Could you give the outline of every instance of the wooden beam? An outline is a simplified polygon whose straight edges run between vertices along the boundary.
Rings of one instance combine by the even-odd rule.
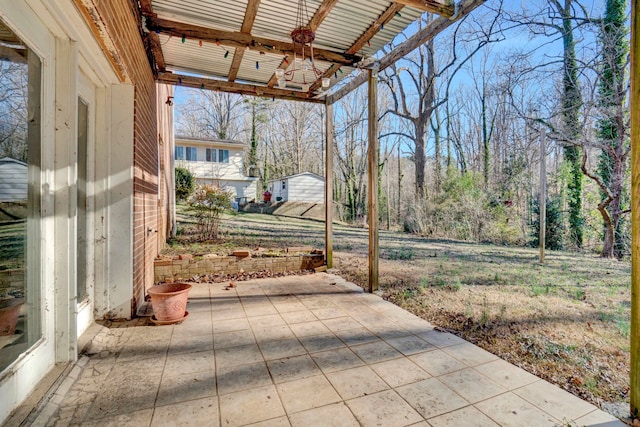
[[[291,60],[292,62],[292,57],[288,55],[280,62],[280,63],[277,68],[285,69],[285,71],[287,67]],[[273,87],[277,84],[277,79],[275,73],[271,76],[271,77],[267,85],[269,87]]]
[[[117,75],[120,82],[124,82],[128,80],[128,75],[116,48],[114,42],[108,32],[105,24],[101,19],[93,0],[88,1],[78,0],[72,0],[78,10],[84,19],[101,48]]]
[[[440,15],[444,17],[449,18],[453,16],[455,12],[455,8],[452,2],[446,2],[434,0],[394,0],[394,2],[406,6],[410,7],[415,8],[422,11]]]
[[[360,37],[356,41],[346,52],[349,54],[355,54],[381,30],[387,23],[393,19],[398,12],[404,8],[404,6],[393,2]],[[337,64],[333,64],[324,74],[323,77],[327,77],[329,78],[339,70],[341,66]],[[321,80],[320,80],[313,83],[310,88],[311,93],[315,92],[321,85]]]
[[[404,5],[397,3],[392,3],[380,16],[360,37],[346,52],[354,55],[381,30],[383,26],[393,19],[399,11],[403,9]]]
[[[451,19],[443,17],[438,17],[411,37],[390,52],[378,61],[374,60],[369,60],[361,62],[359,66],[363,68],[368,68],[377,65],[381,71],[387,68],[409,53],[428,41],[432,39],[448,27],[468,14],[473,10],[485,2],[485,0],[462,0],[459,5],[459,9],[455,19]],[[363,73],[356,76],[348,83],[326,98],[328,103],[334,103],[341,99],[366,81],[367,81],[367,74]]]
[[[385,69],[409,53],[433,38],[458,20],[467,15],[473,10],[485,2],[485,0],[462,0],[459,6],[459,12],[457,16],[454,20],[448,18],[440,17],[434,20],[424,28],[408,39],[381,59],[379,65],[380,69]]]
[[[333,164],[334,158],[333,154],[334,134],[334,129],[333,106],[325,103],[326,122],[325,120],[326,129],[325,133],[326,137],[325,178],[325,244],[326,262],[327,268],[333,268],[333,178]]]
[[[260,0],[250,0],[247,4],[243,21],[241,28],[241,33],[250,34],[258,11]],[[235,81],[238,72],[241,65],[245,50],[238,47],[235,50],[228,77],[228,81],[232,82]]]
[[[0,60],[8,60],[12,62],[23,63],[23,64],[27,63],[26,53],[26,49],[20,48],[13,48],[5,46],[0,45]]]
[[[259,8],[260,0],[249,0],[246,9],[245,14],[241,28],[241,32],[246,34],[250,34],[254,24],[257,14]]]
[[[166,72],[158,74],[157,82],[186,87],[219,91],[244,95],[308,102],[313,103],[324,104],[324,100],[309,97],[308,93],[285,89],[270,88],[265,86],[258,86],[225,81],[179,74],[175,73]]]
[[[640,411],[640,9],[640,0],[631,0],[631,19],[630,30],[631,34],[630,51],[630,111],[631,133],[631,196],[632,247],[631,264],[631,316],[630,339],[630,413],[632,418],[638,418]]]
[[[147,17],[147,27],[152,31],[158,31],[175,37],[192,39],[215,43],[232,47],[248,48],[259,52],[294,56],[294,46],[292,42],[287,42],[259,37],[255,37],[250,34],[245,34],[241,32],[233,32],[209,28],[152,17]],[[314,58],[317,60],[330,62],[350,66],[360,61],[362,58],[357,55],[336,52],[324,49],[314,48]]]
[[[148,36],[151,42],[151,50],[155,60],[159,72],[164,72],[166,69],[166,63],[163,54],[160,41],[158,35],[154,32],[149,32]]]
[[[367,187],[368,195],[368,215],[369,237],[369,265],[368,292],[374,292],[378,290],[379,278],[379,250],[378,227],[378,151],[377,118],[377,92],[378,74],[376,69],[371,69],[367,71],[368,85],[368,181]]]
[[[322,82],[322,78],[331,78],[340,68],[340,66],[336,64],[332,64],[323,74],[322,77],[311,84],[309,92],[313,93],[318,89],[321,87]]]
[[[149,32],[148,35],[150,41],[151,51],[155,61],[156,66],[158,71],[163,72],[166,70],[166,64],[162,50],[161,44],[158,35],[154,32]],[[140,9],[140,13],[147,19],[149,17],[155,17],[158,15],[153,12],[151,0],[139,0]]]
[[[367,73],[356,74],[353,78],[344,85],[334,92],[326,96],[327,103],[333,104],[341,99],[350,93],[364,83],[367,79]]]
[[[334,7],[337,4],[338,0],[323,0],[322,4],[319,7],[313,17],[309,21],[308,25],[311,30],[315,32],[320,25],[326,18]]]
[[[237,74],[241,65],[245,50],[246,49],[240,48],[235,48],[233,59],[229,70],[228,79],[229,82],[234,82],[237,76]]]
[[[151,0],[139,0],[140,8],[142,15],[149,16],[156,16],[158,15],[153,12],[152,7]]]

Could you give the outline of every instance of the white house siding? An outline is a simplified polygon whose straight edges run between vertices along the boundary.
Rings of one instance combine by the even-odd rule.
[[[233,153],[229,152],[229,163],[224,163],[200,161],[175,160],[176,167],[183,167],[187,169],[197,178],[234,179],[241,179],[245,178],[242,169],[241,155],[238,153]],[[202,148],[197,151],[203,151],[206,149]]]
[[[288,194],[288,201],[293,201],[313,203],[324,203],[324,190],[325,186],[324,179],[312,174],[302,174],[300,175],[289,177]]]
[[[197,140],[175,137],[175,143],[177,147],[185,147],[184,152],[186,157],[186,147],[192,147],[196,149],[196,161],[180,160],[175,160],[175,166],[185,168],[191,172],[199,184],[215,184],[229,191],[237,198],[245,198],[249,201],[256,198],[257,186],[257,178],[244,176],[244,143],[238,142],[215,140]],[[218,150],[228,150],[229,154],[228,163],[208,161],[206,157],[207,148]]]
[[[299,174],[285,177],[270,181],[268,186],[269,190],[272,194],[272,201],[278,201],[278,197],[283,201],[315,203],[324,203],[324,191],[325,185],[324,178],[309,172]]]
[[[249,178],[245,180],[235,181],[237,180],[209,179],[196,178],[196,182],[203,184],[214,184],[230,192],[234,197],[241,198],[246,198],[248,202],[255,198],[256,198],[257,184],[257,179],[253,178]]]
[[[287,201],[288,195],[288,188],[289,186],[288,177],[284,177],[284,178],[272,181],[269,182],[268,189],[272,193],[271,201]],[[284,183],[284,189],[283,186],[283,181]]]
[[[0,159],[0,203],[5,202],[26,202],[27,198],[28,184],[28,173],[26,164],[17,160],[6,158],[7,157]]]

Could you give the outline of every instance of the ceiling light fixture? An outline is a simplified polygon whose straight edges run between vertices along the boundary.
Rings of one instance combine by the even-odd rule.
[[[297,9],[295,29],[290,33],[294,48],[294,60],[289,63],[285,60],[285,64],[289,64],[289,67],[276,69],[275,74],[279,88],[286,88],[287,84],[293,82],[300,84],[303,92],[308,92],[312,84],[321,78],[322,88],[328,88],[330,84],[330,78],[323,78],[324,72],[316,67],[313,52],[313,42],[315,39],[315,33],[307,24],[309,21],[306,0],[299,0]]]

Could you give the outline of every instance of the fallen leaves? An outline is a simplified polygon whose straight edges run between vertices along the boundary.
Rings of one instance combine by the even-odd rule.
[[[240,272],[233,274],[220,274],[196,275],[186,280],[186,281],[196,283],[215,283],[232,282],[230,281],[238,282],[264,278],[279,277],[314,274],[313,270],[290,271],[286,272],[273,272],[269,270],[262,270],[257,272],[247,273],[242,270]]]

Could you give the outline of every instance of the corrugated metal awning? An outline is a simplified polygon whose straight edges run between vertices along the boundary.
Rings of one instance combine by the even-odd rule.
[[[295,78],[287,82],[286,88],[279,88],[275,74],[277,68],[289,70],[293,67],[294,47],[290,34],[296,26],[297,0],[139,0],[145,28],[149,36],[148,45],[153,54],[159,80],[170,83],[238,93],[244,93],[288,99],[300,99],[322,102],[321,78],[330,78],[330,88],[346,77],[364,60],[370,64],[370,57],[395,38],[426,11],[438,14],[446,21],[458,11],[450,0],[306,0],[309,21],[305,23],[315,33],[314,50],[314,66],[323,73],[318,78],[312,73],[297,72]],[[462,0],[467,3],[481,3],[481,0]]]

